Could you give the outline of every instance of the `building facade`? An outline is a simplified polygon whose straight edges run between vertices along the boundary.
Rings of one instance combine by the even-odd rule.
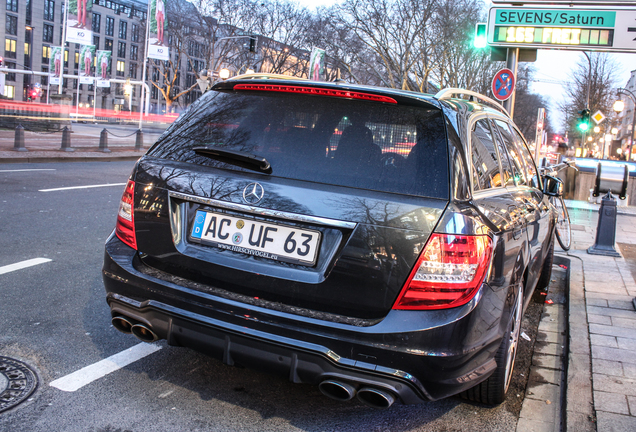
[[[624,103],[624,108],[619,115],[619,123],[617,139],[620,140],[622,145],[625,146],[631,143],[631,139],[634,133],[632,129],[634,118],[636,114],[634,101],[629,95],[620,95],[620,96]],[[636,70],[631,71],[630,78],[624,88],[636,96]],[[632,154],[635,154],[636,148],[632,148]]]
[[[49,85],[49,76],[30,75],[28,71],[48,72],[51,46],[61,46],[64,20],[64,2],[60,0],[6,0],[6,7],[0,10],[5,22],[3,30],[4,50],[4,65],[11,69],[25,70],[25,74],[13,73],[5,74],[5,96],[11,99],[22,101],[28,100],[29,90],[36,83],[41,84],[42,92],[38,102],[47,102],[47,95],[59,92],[58,86]],[[148,3],[142,0],[88,0],[92,3],[92,21],[93,43],[97,50],[112,50],[110,78],[137,81],[141,81],[145,52],[146,23]],[[77,79],[64,78],[63,83],[63,93],[73,95],[73,105],[119,110],[129,110],[129,97],[124,95],[124,84],[111,82],[111,88],[96,88],[92,85],[78,83]],[[146,82],[150,87],[150,113],[163,113],[166,109],[164,97],[150,81],[163,85],[164,77],[160,72],[161,66],[159,61],[148,60]],[[65,74],[78,75],[80,44],[67,43],[63,69]],[[197,81],[188,62],[179,62],[179,70],[172,91],[177,92]],[[133,111],[138,111],[141,100],[140,86],[133,86],[131,105]],[[179,99],[182,108],[195,100],[201,92],[194,92]]]

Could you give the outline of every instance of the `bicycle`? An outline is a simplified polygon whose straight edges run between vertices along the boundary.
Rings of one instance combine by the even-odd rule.
[[[572,167],[576,170],[575,162],[567,160],[555,165],[547,165],[547,161],[544,157],[540,171],[544,181],[544,193],[550,196],[550,202],[557,212],[557,219],[555,229],[555,235],[559,244],[564,251],[568,251],[571,247],[571,232],[570,219],[568,211],[564,201],[562,192],[563,186],[562,180],[556,177],[557,173],[565,168]]]

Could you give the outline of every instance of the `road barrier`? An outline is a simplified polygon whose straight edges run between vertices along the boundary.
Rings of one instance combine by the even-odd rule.
[[[24,133],[24,128],[19,124],[15,129],[15,131],[14,150],[24,152],[29,151],[25,148]]]
[[[48,132],[40,132],[25,128],[19,123],[15,128],[14,151],[19,151],[24,152],[28,151],[25,145],[25,130],[40,135],[44,135],[58,133],[62,133],[61,147],[59,151],[71,152],[77,150],[71,146],[71,135],[72,131],[66,126],[62,129]],[[109,134],[117,138],[128,138],[135,135],[135,151],[143,151],[143,133],[140,129],[126,135],[117,135],[105,128],[100,133],[98,149],[99,151],[107,153],[112,152],[108,147],[108,136]]]
[[[76,149],[71,148],[71,131],[65,126],[62,130],[62,136],[61,149],[59,150],[70,152],[74,151]]]
[[[99,150],[106,153],[111,152],[108,148],[108,132],[106,128],[104,128],[100,133],[100,135]]]
[[[595,244],[587,249],[588,254],[609,256],[618,257],[622,256],[617,251],[615,247],[617,213],[616,200],[609,190],[606,195],[602,198],[599,213]]]

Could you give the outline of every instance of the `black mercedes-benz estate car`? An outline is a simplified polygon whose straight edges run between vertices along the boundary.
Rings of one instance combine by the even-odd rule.
[[[365,86],[244,76],[216,84],[170,127],[135,165],[123,194],[114,232],[106,242],[103,276],[114,327],[148,342],[166,338],[168,345],[191,347],[226,362],[280,373],[294,383],[314,383],[326,396],[343,401],[356,397],[367,405],[386,408],[396,401],[409,404],[438,399],[460,393],[469,399],[491,404],[503,402],[513,371],[522,315],[534,289],[549,282],[553,252],[554,212],[523,136],[498,103],[467,90],[451,89],[432,95]]]

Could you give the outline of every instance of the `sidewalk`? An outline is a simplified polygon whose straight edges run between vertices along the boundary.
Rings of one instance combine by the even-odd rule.
[[[572,234],[573,246],[567,256],[571,261],[569,348],[567,419],[567,431],[595,430],[584,417],[589,408],[576,403],[586,392],[591,393],[594,413],[597,431],[636,431],[636,312],[632,301],[636,296],[636,207],[619,207],[616,233],[617,249],[623,257],[617,258],[587,254],[587,248],[595,243],[599,206],[582,202],[567,202],[572,221]],[[583,341],[589,336],[589,348]],[[575,268],[581,268],[581,274],[576,274]],[[591,378],[591,387],[584,381]],[[555,252],[560,250],[557,244]]]

